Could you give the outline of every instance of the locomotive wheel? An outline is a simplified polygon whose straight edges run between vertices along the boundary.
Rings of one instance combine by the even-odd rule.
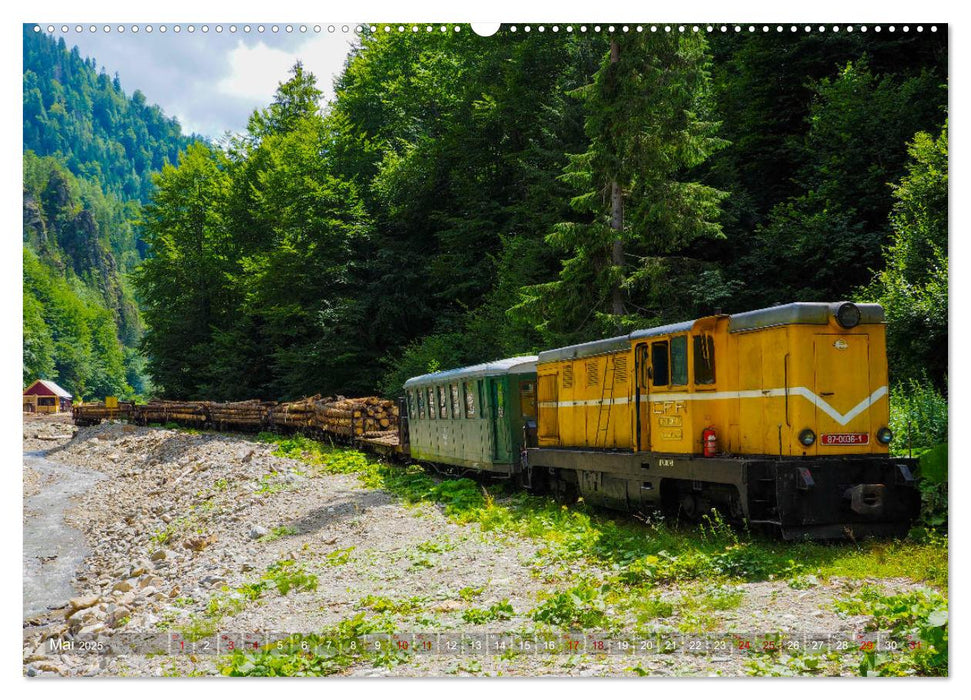
[[[700,508],[698,499],[694,493],[690,492],[682,492],[680,500],[680,511],[682,516],[686,519],[693,522],[698,520],[700,513]]]
[[[565,480],[553,474],[550,478],[550,487],[554,500],[558,503],[564,505],[574,505],[579,497],[579,492],[576,484]]]

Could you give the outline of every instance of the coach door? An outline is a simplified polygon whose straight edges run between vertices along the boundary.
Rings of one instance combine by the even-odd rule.
[[[650,365],[648,343],[640,343],[635,348],[635,373],[636,377],[635,394],[636,409],[634,413],[635,424],[634,429],[636,438],[635,445],[637,451],[645,451],[650,449],[650,415],[649,392],[650,380],[649,369]]]

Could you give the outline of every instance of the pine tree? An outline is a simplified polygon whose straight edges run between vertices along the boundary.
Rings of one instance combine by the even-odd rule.
[[[521,310],[540,315],[539,326],[553,341],[572,341],[620,331],[645,322],[640,314],[656,312],[652,277],[663,264],[663,256],[677,252],[699,237],[719,237],[721,228],[716,221],[725,193],[691,180],[688,172],[726,143],[715,136],[718,125],[708,118],[709,79],[705,40],[697,35],[664,34],[617,35],[592,83],[576,91],[588,111],[584,127],[590,143],[586,152],[571,157],[563,178],[580,192],[570,202],[578,218],[557,225],[547,239],[550,245],[567,254],[557,281],[527,288]]]

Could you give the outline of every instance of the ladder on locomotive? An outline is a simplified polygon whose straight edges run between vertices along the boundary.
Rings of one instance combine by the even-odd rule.
[[[616,358],[608,356],[605,361],[605,369],[602,382],[600,402],[599,401],[597,428],[595,435],[594,447],[597,447],[600,440],[601,434],[603,437],[603,446],[606,447],[607,439],[607,433],[609,429],[610,417],[614,399],[614,389],[616,369]],[[609,388],[609,402],[607,396],[608,386]]]

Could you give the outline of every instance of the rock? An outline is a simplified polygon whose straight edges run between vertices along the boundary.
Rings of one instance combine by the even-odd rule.
[[[79,610],[81,610],[92,607],[101,601],[101,597],[98,595],[91,595],[89,596],[74,598],[69,601],[69,609],[68,616]]]
[[[151,562],[144,560],[140,560],[134,564],[131,574],[132,577],[139,577],[147,573],[152,567]]]
[[[79,630],[78,635],[96,635],[106,630],[105,624],[99,622],[99,623],[92,624],[85,627],[83,627]]]
[[[177,598],[181,593],[181,587],[175,584],[168,594],[169,598]]]
[[[255,452],[255,450],[251,448],[244,448],[239,451],[237,456],[242,463],[246,463],[250,462]]]
[[[220,576],[206,575],[200,582],[203,586],[215,587],[223,585],[226,583],[226,578]]]
[[[269,530],[261,525],[255,525],[250,528],[249,535],[250,539],[257,539],[268,534]]]
[[[157,576],[148,575],[139,580],[138,585],[141,589],[155,588],[156,590],[164,584],[163,580]]]
[[[335,536],[327,539],[323,540],[323,543],[327,545],[332,545],[336,543],[338,538]]]
[[[198,552],[204,549],[217,541],[217,536],[213,534],[207,534],[188,538],[183,541],[183,547]]]
[[[127,579],[117,582],[111,589],[113,593],[125,593],[131,591],[134,587],[130,580]]]
[[[160,516],[162,521],[167,524],[171,523],[173,519],[171,515],[167,514],[164,514]]]
[[[157,562],[171,558],[172,554],[169,550],[164,549],[160,549],[153,552],[150,556],[150,560],[153,562]]]

